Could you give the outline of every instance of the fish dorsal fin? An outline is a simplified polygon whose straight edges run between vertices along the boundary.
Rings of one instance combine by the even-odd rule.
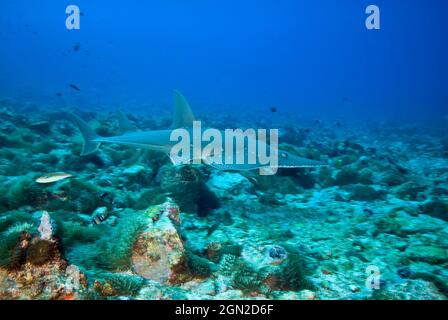
[[[128,118],[123,111],[119,110],[118,109],[117,114],[118,120],[120,129],[122,134],[129,132],[133,132],[137,130],[136,129],[131,123]]]
[[[191,109],[187,101],[183,95],[178,91],[174,89],[174,116],[172,126],[172,128],[191,127],[195,118]]]

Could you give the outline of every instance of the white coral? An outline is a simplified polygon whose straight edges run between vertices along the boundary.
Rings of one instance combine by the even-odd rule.
[[[38,230],[40,234],[40,238],[43,240],[51,240],[53,233],[54,232],[49,213],[47,211],[43,211],[43,213],[41,217],[41,223],[38,229]]]

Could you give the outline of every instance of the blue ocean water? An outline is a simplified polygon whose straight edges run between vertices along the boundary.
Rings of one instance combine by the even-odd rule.
[[[446,1],[375,1],[381,10],[381,30],[367,30],[365,25],[367,1],[198,1],[94,1],[47,1],[2,0],[0,4],[0,93],[6,97],[42,99],[55,107],[66,104],[87,108],[101,105],[112,109],[118,107],[140,110],[166,109],[171,103],[171,91],[174,87],[185,93],[199,114],[219,109],[235,115],[242,108],[261,114],[270,106],[275,106],[283,113],[323,118],[431,119],[447,115],[448,30],[444,21],[448,7]],[[78,4],[82,13],[80,30],[66,30],[65,25],[65,7],[70,4]],[[67,86],[72,82],[82,90],[76,93]],[[55,97],[56,92],[62,92],[64,97]],[[79,43],[79,51],[72,50]]]

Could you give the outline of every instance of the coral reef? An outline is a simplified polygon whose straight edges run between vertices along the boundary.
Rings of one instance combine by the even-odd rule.
[[[448,299],[448,170],[447,145],[438,132],[429,128],[411,129],[395,124],[347,124],[342,129],[321,124],[310,129],[286,121],[282,148],[296,155],[325,161],[329,166],[315,169],[281,169],[276,176],[261,176],[255,171],[226,172],[200,165],[173,166],[164,154],[113,145],[102,146],[97,152],[85,157],[79,156],[81,141],[78,132],[60,115],[44,110],[34,114],[22,111],[20,106],[0,106],[0,298],[7,299]],[[109,113],[87,112],[82,115],[100,134],[111,135],[120,132],[116,120]],[[210,125],[218,127],[256,125],[254,120],[209,117]],[[144,115],[132,121],[140,128],[162,128],[167,120]],[[69,172],[72,178],[43,185],[35,182],[36,178],[52,172]],[[381,272],[380,290],[366,287],[368,266],[376,266]],[[78,284],[74,290],[68,285],[74,278]]]
[[[2,233],[2,240],[7,241],[0,252],[1,257],[0,272],[0,298],[5,299],[82,299],[87,283],[85,277],[81,272],[77,272],[76,277],[76,286],[70,287],[68,284],[72,282],[71,276],[69,272],[70,268],[67,263],[63,258],[58,246],[58,241],[51,233],[45,240],[37,235],[37,227],[31,226],[27,228],[30,233],[23,230],[16,230],[9,232],[6,236]],[[43,225],[52,223],[47,213],[44,213],[41,220]],[[36,234],[32,237],[32,233]]]

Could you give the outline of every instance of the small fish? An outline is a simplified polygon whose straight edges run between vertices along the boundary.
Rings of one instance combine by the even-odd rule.
[[[35,180],[37,183],[44,184],[51,183],[65,179],[71,177],[72,175],[67,173],[61,172],[54,172],[56,173],[51,173],[44,175],[40,177]]]
[[[73,48],[74,51],[79,51],[80,47],[80,43],[76,43]]]
[[[61,97],[62,95],[62,93],[61,92],[57,92],[56,95],[57,96]]]
[[[315,124],[321,124],[322,121],[318,119],[316,119],[315,122]]]
[[[336,124],[337,127],[341,127],[342,125],[340,121],[337,121]]]
[[[96,209],[92,215],[92,223],[96,225],[100,224],[105,221],[108,217],[108,212],[106,207],[101,207],[97,209]]]
[[[277,112],[277,108],[275,107],[270,107],[269,110],[274,113]]]
[[[70,87],[75,90],[77,91],[81,91],[81,89],[77,86],[73,84],[69,84],[69,88]]]

